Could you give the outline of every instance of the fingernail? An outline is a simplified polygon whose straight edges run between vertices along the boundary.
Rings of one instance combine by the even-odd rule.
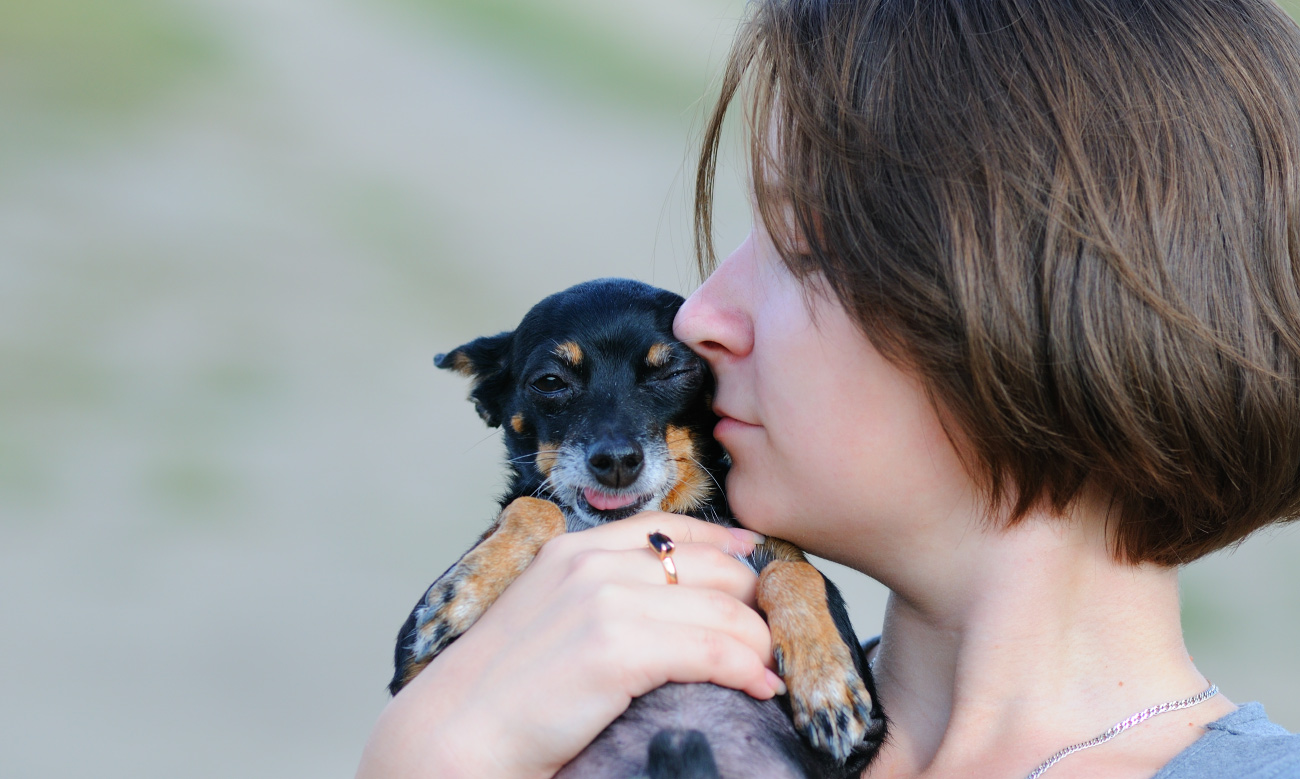
[[[768,668],[766,672],[769,685],[776,695],[786,695],[788,691],[786,686],[782,679],[777,674]]]
[[[756,546],[765,542],[767,538],[763,535],[743,528],[728,528],[729,532],[738,540],[750,545]]]

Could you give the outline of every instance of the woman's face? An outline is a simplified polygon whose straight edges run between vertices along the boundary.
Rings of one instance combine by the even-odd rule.
[[[876,552],[908,553],[902,546],[939,542],[927,529],[960,511],[971,499],[970,483],[920,383],[882,358],[831,293],[814,278],[801,283],[786,268],[759,218],[750,234],[686,302],[675,319],[674,333],[710,363],[718,382],[715,410],[721,418],[714,432],[734,460],[726,485],[733,511],[746,527],[795,542],[809,551],[875,574],[888,562]]]

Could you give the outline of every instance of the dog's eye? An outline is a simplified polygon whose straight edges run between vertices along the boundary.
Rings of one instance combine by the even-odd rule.
[[[670,382],[689,381],[700,376],[701,370],[698,364],[688,363],[677,368],[666,370],[653,377],[654,381],[666,381]]]
[[[536,380],[531,385],[532,389],[544,394],[553,394],[561,391],[567,388],[568,384],[558,376],[553,374],[548,374]]]

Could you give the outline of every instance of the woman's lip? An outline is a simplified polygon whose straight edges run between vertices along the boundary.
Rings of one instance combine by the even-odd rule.
[[[752,428],[758,426],[730,417],[723,415],[716,424],[714,430],[714,437],[720,439],[730,431],[737,431],[746,428]]]
[[[711,408],[715,416],[721,419],[728,419],[739,422],[743,424],[750,424],[738,418],[734,415],[730,413],[731,409],[723,403],[715,401]]]

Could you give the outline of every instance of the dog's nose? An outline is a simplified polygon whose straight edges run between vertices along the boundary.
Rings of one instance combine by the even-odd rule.
[[[603,486],[614,489],[623,488],[635,482],[641,471],[644,458],[643,449],[635,442],[627,439],[621,440],[606,439],[599,442],[590,450],[588,461],[590,471]]]

